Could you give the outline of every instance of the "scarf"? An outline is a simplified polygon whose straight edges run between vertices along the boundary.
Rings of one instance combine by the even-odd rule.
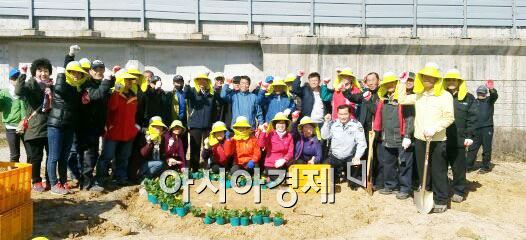
[[[235,127],[233,130],[235,135],[234,135],[233,139],[237,141],[242,140],[248,140],[252,132],[250,129],[248,129],[244,131],[237,130]]]
[[[279,137],[282,138],[286,135],[287,131],[283,131],[281,132],[277,130],[275,131],[276,133],[276,135],[277,133]]]

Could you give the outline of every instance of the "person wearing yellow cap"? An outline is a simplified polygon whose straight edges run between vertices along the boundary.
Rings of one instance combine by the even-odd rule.
[[[54,87],[51,109],[48,118],[48,133],[49,153],[47,165],[47,170],[51,186],[51,191],[53,194],[64,195],[69,193],[67,182],[67,159],[72,145],[74,132],[79,121],[79,113],[81,106],[81,95],[82,86],[89,75],[81,66],[79,62],[73,61],[67,64],[66,69],[62,68],[57,68],[58,73],[56,83]],[[59,175],[57,178],[57,167]]]
[[[234,132],[234,136],[232,138],[232,147],[227,149],[233,151],[231,154],[234,158],[234,163],[231,170],[232,175],[236,170],[242,169],[246,169],[250,172],[253,172],[253,169],[259,167],[259,161],[261,157],[261,151],[259,147],[257,139],[254,135],[252,127],[249,123],[249,119],[243,116],[238,116],[236,120],[232,127]]]
[[[232,150],[227,150],[232,147],[231,144],[231,140],[227,138],[226,132],[228,132],[225,122],[218,121],[213,124],[209,135],[204,141],[204,145],[203,150],[201,154],[202,158],[209,163],[209,169],[211,169],[213,173],[219,173],[220,169],[223,168],[228,172],[231,165],[231,160]]]
[[[352,94],[361,94],[362,90],[360,83],[359,83],[351,70],[347,68],[341,70],[337,70],[337,73],[335,81],[333,81],[333,89],[329,89],[325,84],[321,89],[322,93],[322,99],[325,101],[330,101],[333,109],[338,109],[339,106],[344,105],[350,105],[352,108],[351,118],[356,118],[356,103],[350,100],[345,97],[345,93],[348,92]],[[337,112],[333,110],[332,115],[332,119],[335,120],[338,118]]]
[[[294,103],[296,107],[296,110],[301,111],[302,111],[301,106],[302,108],[302,98],[300,98],[294,88],[294,83],[300,81],[301,81],[301,79],[304,75],[305,74],[303,70],[300,70],[296,72],[298,73],[290,73],[285,77],[284,81],[288,88],[290,92],[290,96]]]
[[[137,76],[129,74],[124,68],[115,74],[116,81],[114,90],[108,99],[107,108],[107,114],[105,127],[104,140],[101,155],[97,163],[95,184],[92,188],[93,191],[103,191],[105,186],[104,179],[108,172],[108,167],[111,160],[115,158],[116,167],[114,176],[119,185],[128,185],[128,162],[132,152],[133,142],[140,128],[136,123],[137,102],[137,98],[136,94],[138,90],[138,86],[136,84]]]
[[[269,123],[279,111],[281,113],[288,117],[292,112],[296,110],[296,106],[293,100],[290,95],[290,91],[284,81],[284,80],[279,77],[275,77],[275,78],[268,88],[268,89],[262,84],[261,89],[258,95],[258,101],[261,105],[263,109],[267,109],[264,115],[264,119],[265,123]]]
[[[267,171],[271,169],[286,169],[289,165],[293,163],[294,153],[294,141],[292,135],[289,131],[291,126],[291,122],[284,113],[278,112],[272,120],[267,124],[260,126],[261,134],[259,134],[258,143],[260,147],[265,149],[266,153],[264,163],[264,165]],[[269,176],[273,180],[275,179],[271,176]]]
[[[410,195],[412,190],[413,156],[413,148],[411,148],[411,138],[409,134],[413,131],[413,121],[414,115],[405,113],[404,108],[411,107],[398,104],[397,92],[398,82],[398,76],[391,72],[387,72],[384,74],[377,93],[380,101],[376,108],[376,113],[374,119],[373,128],[380,136],[381,141],[378,147],[380,163],[383,173],[384,183],[379,192],[386,195],[391,194],[399,190],[395,197],[398,199],[407,199]]]
[[[317,164],[322,163],[323,159],[322,144],[321,139],[321,135],[318,123],[314,122],[309,116],[304,116],[298,124],[297,119],[299,118],[293,117],[292,122],[292,132],[295,142],[295,149],[294,158],[297,164]]]
[[[199,168],[200,156],[200,152],[203,141],[209,134],[212,125],[217,113],[215,113],[217,103],[220,99],[219,93],[215,93],[212,82],[207,73],[199,73],[193,80],[194,86],[190,87],[188,84],[184,87],[185,99],[187,100],[188,112],[188,126],[190,137],[190,167],[192,172],[197,172]]]
[[[449,192],[447,170],[447,159],[445,159],[445,154],[446,128],[454,122],[454,107],[452,95],[444,89],[443,83],[443,79],[438,66],[434,63],[429,63],[417,73],[413,90],[416,94],[407,95],[406,84],[406,79],[401,79],[398,91],[398,99],[400,104],[405,105],[415,105],[415,128],[414,135],[416,139],[414,143],[418,172],[421,179],[424,168],[424,162],[426,150],[426,140],[431,141],[429,154],[430,168],[432,187],[435,206],[433,212],[440,213],[447,211],[447,207]]]
[[[186,150],[185,146],[184,141],[187,140],[186,135],[186,129],[183,124],[180,120],[174,120],[171,124],[168,130],[164,135],[164,139],[166,152],[166,161],[168,168],[177,170],[181,171],[186,165]]]
[[[444,78],[444,88],[453,95],[455,121],[446,130],[447,141],[446,142],[446,149],[447,159],[452,169],[453,175],[452,187],[453,191],[453,195],[450,199],[454,202],[461,202],[464,200],[466,187],[466,149],[473,144],[474,132],[477,120],[477,111],[474,96],[468,92],[465,80],[461,77],[460,72],[456,69],[449,69]]]
[[[160,175],[162,170],[164,169],[167,164],[165,161],[167,160],[166,157],[165,138],[163,136],[167,128],[167,127],[163,122],[161,116],[155,116],[150,119],[148,128],[145,135],[143,142],[144,143],[140,150],[141,155],[146,161],[142,165],[139,171],[139,178],[154,178]]]

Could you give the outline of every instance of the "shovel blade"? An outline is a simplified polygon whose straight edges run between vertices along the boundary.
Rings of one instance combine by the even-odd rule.
[[[414,202],[417,208],[418,212],[422,213],[423,214],[427,214],[431,212],[434,206],[433,193],[433,192],[421,189],[415,192],[414,193]]]

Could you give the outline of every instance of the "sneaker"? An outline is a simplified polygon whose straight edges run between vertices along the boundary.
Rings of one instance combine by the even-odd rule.
[[[433,209],[433,213],[442,213],[446,211],[447,209],[447,205],[441,205],[435,204],[435,205]]]
[[[57,183],[57,184],[51,187],[51,192],[52,194],[61,195],[67,195],[69,192],[64,187],[61,183]]]
[[[44,185],[45,191],[47,191],[51,190],[51,184],[50,186],[49,182],[42,182],[43,187]]]
[[[396,196],[397,199],[402,200],[409,198],[410,194],[405,192],[401,192],[401,191],[397,193]]]
[[[101,192],[105,190],[103,187],[96,184],[94,185],[87,189],[87,190],[95,192]]]
[[[34,183],[32,187],[33,191],[38,192],[44,192],[46,189],[42,182],[36,182],[38,183]]]
[[[393,194],[395,192],[391,189],[385,188],[381,188],[383,189],[379,190],[379,193],[385,195]]]
[[[458,203],[460,203],[460,202],[464,201],[464,197],[458,194],[454,194],[451,199],[451,201]]]
[[[69,192],[67,193],[73,193],[72,189],[73,187],[67,182],[61,186],[65,187],[63,188],[65,189]]]

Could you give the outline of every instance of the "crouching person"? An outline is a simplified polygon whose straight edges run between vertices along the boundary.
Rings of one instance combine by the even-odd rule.
[[[259,147],[257,138],[254,136],[252,128],[247,117],[241,116],[237,117],[235,123],[231,126],[233,127],[234,135],[232,138],[232,147],[227,149],[234,152],[229,153],[229,155],[233,155],[234,159],[234,164],[231,170],[231,174],[240,169],[244,169],[249,171],[249,172],[253,173],[253,169],[259,167],[259,160],[261,157],[261,152]]]
[[[210,132],[209,137],[204,140],[204,145],[203,150],[201,156],[208,164],[210,170],[216,174],[220,172],[220,168],[225,168],[225,171],[228,171],[231,165],[231,156],[226,149],[231,147],[231,141],[227,139],[226,132],[228,131],[224,122],[218,121],[212,125],[212,129]]]
[[[139,175],[140,178],[154,178],[158,176],[162,171],[165,167],[164,159],[166,159],[166,148],[164,147],[165,143],[163,136],[167,126],[162,122],[162,118],[158,116],[155,116],[150,119],[148,127],[146,131],[143,146],[140,150],[141,156],[146,160],[140,168]]]
[[[436,213],[441,213],[447,210],[448,197],[449,193],[448,188],[448,165],[445,153],[446,128],[454,121],[453,98],[449,92],[444,91],[443,80],[436,64],[432,63],[428,63],[424,68],[419,71],[416,77],[413,90],[415,94],[407,95],[406,90],[406,79],[402,79],[398,91],[398,95],[399,103],[405,105],[415,105],[415,128],[414,133],[415,139],[415,151],[418,171],[420,178],[422,178],[426,152],[426,140],[431,140],[429,154],[430,176],[432,187],[433,195],[435,206],[433,210]]]
[[[384,74],[383,78],[378,91],[379,102],[376,109],[376,113],[374,118],[373,129],[377,132],[381,133],[381,144],[379,158],[383,163],[384,186],[379,192],[382,194],[391,194],[398,189],[399,191],[396,195],[396,199],[406,199],[411,195],[412,182],[413,160],[413,150],[411,147],[411,137],[410,135],[413,131],[413,115],[406,115],[403,108],[407,108],[411,107],[399,105],[396,91],[398,82],[398,78],[392,71]]]
[[[321,137],[326,140],[331,140],[331,143],[329,157],[329,162],[335,173],[334,178],[336,182],[340,182],[341,174],[347,167],[347,163],[359,164],[362,157],[367,147],[364,131],[362,125],[356,120],[351,118],[351,106],[347,105],[340,105],[337,109],[338,118],[335,122],[331,120],[331,115],[327,114],[325,117],[325,122],[321,130]],[[350,180],[348,182],[348,186],[354,188]],[[352,171],[356,171],[356,169],[351,169]],[[351,173],[354,177],[356,174]]]
[[[264,162],[264,166],[266,169],[266,174],[273,182],[278,176],[268,176],[268,170],[275,169],[285,169],[293,162],[294,143],[292,135],[288,130],[291,126],[290,121],[285,113],[278,112],[267,127],[264,125],[260,128],[262,132],[259,136],[258,141],[259,146],[265,149],[266,153]]]
[[[186,129],[183,124],[180,120],[174,120],[171,124],[169,129],[163,136],[164,140],[164,144],[166,159],[167,164],[169,169],[181,171],[186,165],[186,154],[184,141],[188,139],[185,136]]]
[[[322,147],[320,130],[317,123],[315,123],[309,116],[304,116],[297,125],[298,114],[295,112],[292,117],[293,121],[292,131],[295,142],[295,151],[294,158],[297,164],[318,164],[322,162]]]

